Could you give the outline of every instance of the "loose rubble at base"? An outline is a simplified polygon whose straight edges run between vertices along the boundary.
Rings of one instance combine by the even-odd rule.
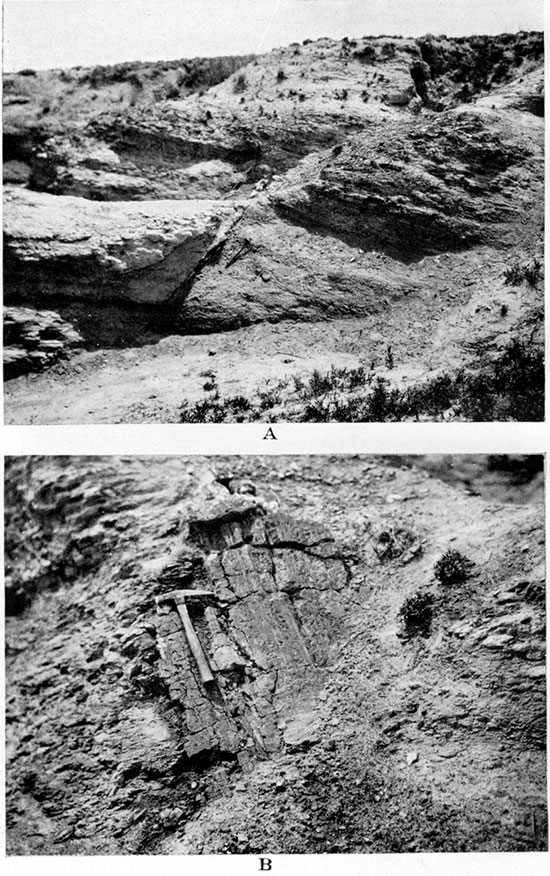
[[[30,371],[37,371],[67,356],[72,349],[81,346],[83,339],[71,324],[62,319],[57,312],[49,311],[39,311],[26,307],[3,307],[3,325],[4,337],[3,354],[4,374],[7,379]]]

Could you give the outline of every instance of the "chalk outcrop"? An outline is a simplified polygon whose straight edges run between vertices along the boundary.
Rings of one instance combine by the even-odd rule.
[[[93,300],[119,300],[152,304],[163,304],[177,296],[201,261],[221,242],[229,227],[239,217],[240,205],[206,201],[111,202],[104,204],[70,196],[60,199],[48,194],[20,190],[7,193],[5,205],[5,251],[6,289],[8,296],[27,294],[37,299],[46,294]]]

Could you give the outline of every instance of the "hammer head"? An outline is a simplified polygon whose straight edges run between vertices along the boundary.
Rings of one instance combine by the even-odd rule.
[[[181,589],[168,592],[155,597],[155,601],[157,605],[170,601],[172,601],[177,604],[186,603],[193,601],[210,599],[215,601],[216,597],[213,592],[202,589]]]

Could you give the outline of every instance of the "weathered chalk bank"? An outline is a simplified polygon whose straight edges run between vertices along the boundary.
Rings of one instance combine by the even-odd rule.
[[[199,264],[223,238],[232,223],[236,221],[242,209],[239,204],[204,200],[185,201],[119,202],[100,203],[72,196],[58,197],[45,193],[18,190],[7,193],[4,206],[6,295],[26,294],[37,300],[44,294],[95,300],[117,300],[153,304],[160,304],[175,298]]]

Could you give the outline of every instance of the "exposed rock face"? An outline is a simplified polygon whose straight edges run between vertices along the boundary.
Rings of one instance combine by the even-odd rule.
[[[119,156],[106,145],[83,136],[71,139],[61,136],[49,138],[33,156],[31,188],[53,194],[63,193],[98,200],[143,200],[150,190],[150,184],[133,168],[133,173],[121,173],[121,162]]]
[[[102,200],[121,196],[142,199],[174,197],[213,197],[216,188],[220,194],[274,172],[284,172],[309,153],[343,142],[351,133],[423,107],[439,110],[459,104],[531,71],[542,59],[543,43],[540,33],[452,40],[430,37],[417,40],[380,38],[306,41],[303,46],[293,45],[254,59],[212,59],[216,73],[209,78],[206,94],[192,95],[193,85],[174,90],[173,78],[181,79],[180,61],[163,65],[121,65],[89,71],[54,71],[34,77],[11,77],[7,84],[7,129],[15,137],[28,127],[29,106],[25,107],[26,119],[21,120],[17,102],[27,97],[32,107],[33,89],[50,88],[48,120],[34,150],[32,187]],[[59,104],[61,95],[76,84],[80,120],[89,121],[87,136],[109,143],[121,161],[114,180],[112,167],[89,169],[89,148],[82,143],[83,123],[72,121]],[[216,175],[201,165],[215,161],[224,164]],[[16,157],[30,157],[23,144]],[[135,185],[123,182],[125,176],[135,177]],[[48,133],[60,134],[64,135],[46,141]],[[74,128],[67,144],[67,126]]]
[[[501,246],[517,243],[522,224],[538,227],[542,224],[543,194],[543,151],[542,128],[535,134],[529,126],[524,132],[516,120],[503,119],[498,114],[467,109],[442,114],[424,124],[389,125],[374,134],[363,134],[350,139],[344,147],[320,158],[316,175],[308,172],[300,183],[272,197],[276,206],[310,225],[323,225],[365,248],[385,251],[397,258],[418,258],[427,254],[467,248],[480,243]]]
[[[150,106],[159,101],[185,97],[212,87],[252,60],[252,55],[143,63],[139,62],[63,70],[39,71],[29,70],[3,75],[3,132],[4,180],[19,184],[28,184],[34,189],[104,200],[163,198],[172,197],[174,187],[156,183],[157,172],[148,180],[141,178],[139,172],[131,163],[120,168],[117,155],[105,156],[97,163],[97,153],[109,151],[105,145],[95,140],[86,146],[87,140],[81,133],[89,122],[109,110],[119,113],[125,107]],[[218,197],[217,193],[206,193],[204,188],[196,197]]]
[[[529,506],[486,502],[449,487],[409,465],[399,468],[369,457],[233,458],[215,461],[196,458],[16,458],[8,460],[6,492],[7,630],[7,835],[11,854],[164,854],[240,852],[529,851],[546,847],[544,533],[542,495]],[[212,599],[188,600],[191,618],[215,676],[214,685],[201,683],[174,606],[155,606],[155,597],[179,588],[210,591]],[[434,616],[424,636],[404,640],[398,618],[404,599],[419,588],[434,595]],[[475,563],[471,577],[458,586],[436,585],[433,565],[450,543]],[[380,559],[375,550],[383,533],[412,531],[420,550]]]
[[[393,263],[381,253],[365,253],[356,246],[349,246],[313,227],[304,228],[287,222],[274,207],[267,194],[246,210],[240,222],[229,235],[219,259],[203,268],[179,309],[180,325],[198,331],[218,331],[266,321],[278,322],[287,319],[310,321],[337,317],[368,316],[387,308],[389,302],[400,301],[419,294],[421,287],[419,280],[400,263]],[[328,222],[324,214],[321,221]]]
[[[190,537],[205,553],[206,585],[215,603],[200,610],[194,621],[215,672],[216,684],[211,687],[200,683],[177,613],[173,610],[159,616],[158,643],[162,658],[159,668],[172,697],[185,712],[184,747],[189,757],[214,751],[235,754],[243,749],[273,754],[283,746],[304,748],[318,740],[315,721],[310,721],[321,680],[320,668],[327,664],[329,646],[342,611],[342,599],[348,579],[342,555],[324,528],[304,525],[285,517],[266,516],[261,510],[250,504],[242,510],[231,505],[223,512],[212,510],[206,519],[190,521]],[[170,565],[170,583],[173,587],[174,567]]]
[[[4,162],[3,167],[3,183],[26,184],[29,182],[30,174],[30,167],[24,162],[16,160],[13,160]]]
[[[82,343],[82,338],[72,325],[61,318],[57,313],[50,311],[36,311],[29,308],[3,307],[3,331],[4,335],[3,352],[4,375],[6,379],[33,370],[38,370],[69,354],[70,349]]]
[[[491,91],[488,95],[479,97],[476,102],[477,106],[495,109],[513,109],[531,114],[540,118],[544,117],[544,68],[536,68],[509,83]]]
[[[448,288],[443,266],[434,261],[424,276],[421,260],[427,256],[471,251],[484,264],[503,258],[498,249],[522,246],[529,251],[542,240],[544,189],[543,125],[532,116],[499,113],[474,106],[418,121],[396,122],[350,137],[344,146],[311,156],[269,186],[246,211],[241,222],[229,236],[220,259],[202,270],[181,309],[182,324],[206,330],[235,327],[264,320],[307,319],[372,314],[392,303],[418,297],[425,286]]]
[[[148,203],[118,202],[103,205],[74,197],[59,199],[54,196],[21,190],[11,192],[5,199],[5,264],[8,281],[6,285],[8,295],[26,294],[38,298],[45,293],[81,298],[114,299],[159,304],[174,297],[207,253],[221,241],[229,226],[239,215],[239,206],[205,201],[170,202],[156,201]]]
[[[105,113],[93,119],[85,132],[88,138],[107,143],[120,159],[118,173],[149,182],[147,189],[140,192],[137,185],[130,197],[153,198],[212,197],[215,189],[223,195],[246,183],[250,184],[276,171],[285,171],[310,152],[330,146],[367,123],[381,121],[380,106],[390,116],[403,109],[416,93],[409,72],[410,57],[419,57],[419,48],[412,39],[399,42],[390,61],[385,40],[371,40],[373,57],[367,60],[361,56],[361,48],[330,40],[320,40],[302,47],[292,46],[264,55],[195,99],[171,99],[152,103],[139,100],[134,107]],[[89,168],[89,146],[82,142],[80,131],[68,138],[51,138],[34,150],[32,186],[57,193],[80,194],[102,200],[109,195],[111,168],[99,168],[91,175]],[[400,97],[389,100],[387,92]],[[213,162],[218,172],[212,173]]]
[[[56,194],[68,194],[100,201],[197,198],[222,198],[231,193],[234,188],[247,180],[246,173],[227,161],[213,160],[178,166],[176,161],[169,169],[160,163],[155,174],[153,165],[141,169],[130,160],[123,160],[116,151],[90,137],[81,136],[70,138],[59,136],[50,138],[33,154],[31,188]]]

